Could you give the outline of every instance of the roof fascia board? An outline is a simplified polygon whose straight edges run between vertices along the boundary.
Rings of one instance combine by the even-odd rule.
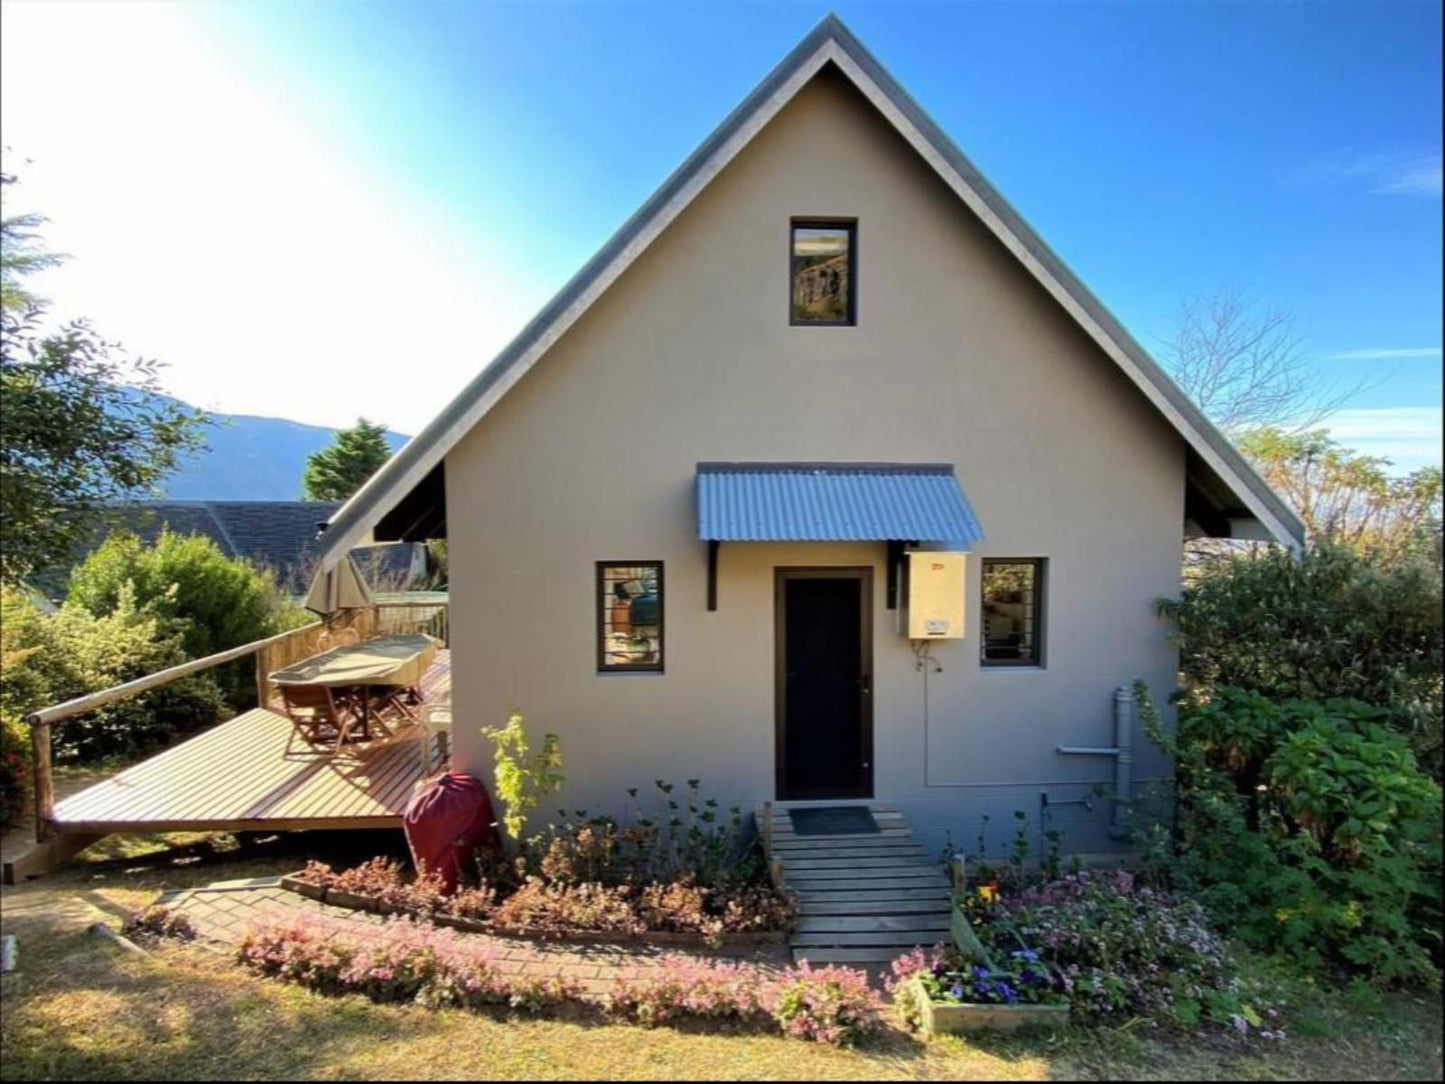
[[[1290,549],[1298,549],[1303,531],[1287,508],[1177,387],[914,101],[834,15],[829,15],[763,80],[513,340],[426,428],[403,447],[334,515],[323,537],[322,568],[330,569],[371,530],[375,510],[391,495],[412,489],[583,314],[827,62],[833,62],[1139,388],[1205,462],[1225,481],[1276,540]]]

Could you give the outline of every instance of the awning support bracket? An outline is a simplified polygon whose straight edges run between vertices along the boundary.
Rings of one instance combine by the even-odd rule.
[[[887,540],[886,545],[886,608],[892,610],[898,609],[901,571],[904,554],[904,542],[900,540]]]
[[[707,611],[717,611],[717,572],[720,543],[719,539],[708,540],[707,598]]]

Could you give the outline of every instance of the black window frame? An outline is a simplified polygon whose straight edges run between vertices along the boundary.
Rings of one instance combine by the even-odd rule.
[[[1045,668],[1046,653],[1045,596],[1047,589],[1047,557],[988,557],[980,559],[979,648],[979,666],[986,668]],[[1027,565],[1033,567],[1034,585],[1032,611],[1034,657],[1030,659],[1000,659],[988,657],[987,629],[985,607],[988,601],[983,591],[989,567],[995,565]]]
[[[664,561],[655,559],[642,560],[599,560],[595,562],[594,589],[594,604],[596,608],[595,638],[596,642],[596,666],[598,674],[619,673],[646,673],[661,674],[665,672],[665,616],[666,594]],[[604,588],[606,572],[610,568],[623,568],[655,567],[657,578],[658,610],[657,662],[617,663],[607,662],[606,636],[606,614],[604,608]]]
[[[787,235],[788,251],[787,302],[790,327],[856,327],[858,323],[857,299],[858,235],[858,218],[817,217],[791,217]],[[846,300],[848,319],[842,321],[820,320],[801,320],[796,317],[793,302],[794,270],[795,253],[794,248],[795,234],[798,229],[839,229],[846,230],[848,237],[848,286]]]

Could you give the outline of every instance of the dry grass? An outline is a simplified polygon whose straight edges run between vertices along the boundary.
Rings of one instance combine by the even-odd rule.
[[[21,935],[21,970],[0,983],[0,1027],[5,1079],[555,1079],[582,1078],[673,1079],[1320,1079],[1441,1078],[1439,999],[1400,997],[1369,1005],[1336,993],[1307,996],[1293,1006],[1291,1040],[1274,1046],[1164,1041],[1133,1028],[1022,1038],[924,1043],[897,1031],[859,1051],[840,1051],[765,1036],[679,1031],[500,1015],[494,1017],[371,1004],[357,997],[329,999],[249,975],[198,946],[167,945],[140,959],[83,933],[62,905],[79,897],[113,916],[144,905],[161,889],[292,869],[309,853],[337,859],[339,851],[375,852],[376,839],[344,839],[287,839],[241,849],[231,841],[161,840],[112,846],[56,877],[4,893],[5,928]]]

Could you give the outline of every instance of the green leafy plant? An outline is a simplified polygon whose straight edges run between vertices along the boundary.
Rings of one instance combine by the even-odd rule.
[[[1273,701],[1355,699],[1384,709],[1383,724],[1405,736],[1423,769],[1440,779],[1442,768],[1442,669],[1445,665],[1445,638],[1442,634],[1441,575],[1438,563],[1415,559],[1383,567],[1344,547],[1322,544],[1298,556],[1274,549],[1254,558],[1217,560],[1177,598],[1159,602],[1160,612],[1173,621],[1186,688],[1202,696],[1229,686]]]
[[[544,736],[541,750],[532,755],[523,715],[515,710],[509,716],[505,726],[498,728],[483,728],[482,734],[495,744],[494,771],[497,798],[506,808],[501,822],[513,840],[520,843],[530,811],[536,808],[542,796],[557,791],[566,779],[560,770],[562,764],[560,740],[556,734],[549,733]]]
[[[22,719],[30,711],[128,681],[187,660],[179,635],[161,619],[136,605],[131,588],[124,588],[113,611],[99,618],[78,607],[66,605],[53,615],[41,612],[27,596],[13,589],[0,590],[5,621],[0,622],[0,715],[6,729],[5,749],[29,763],[29,732]],[[91,762],[103,758],[144,753],[180,735],[205,727],[225,717],[228,709],[213,675],[205,671],[76,717],[55,729],[54,758],[61,763]]]
[[[1438,979],[1441,856],[1440,787],[1418,767],[1405,737],[1387,727],[1388,710],[1351,700],[1273,700],[1251,690],[1225,687],[1181,700],[1176,735],[1157,734],[1177,760],[1178,792],[1174,849],[1163,856],[1151,845],[1163,877],[1205,904],[1218,921],[1259,951],[1285,954],[1316,969],[1341,969],[1380,982]],[[1150,826],[1143,837],[1158,841],[1158,829]]]
[[[179,535],[164,529],[152,545],[125,531],[112,534],[71,572],[66,603],[100,619],[115,612],[127,590],[137,608],[156,618],[163,633],[177,637],[187,658],[196,658],[268,637],[298,623],[296,609],[283,601],[271,571],[225,555],[213,540],[203,535]],[[249,658],[213,670],[227,700],[238,709],[254,702],[255,691],[254,663]]]

